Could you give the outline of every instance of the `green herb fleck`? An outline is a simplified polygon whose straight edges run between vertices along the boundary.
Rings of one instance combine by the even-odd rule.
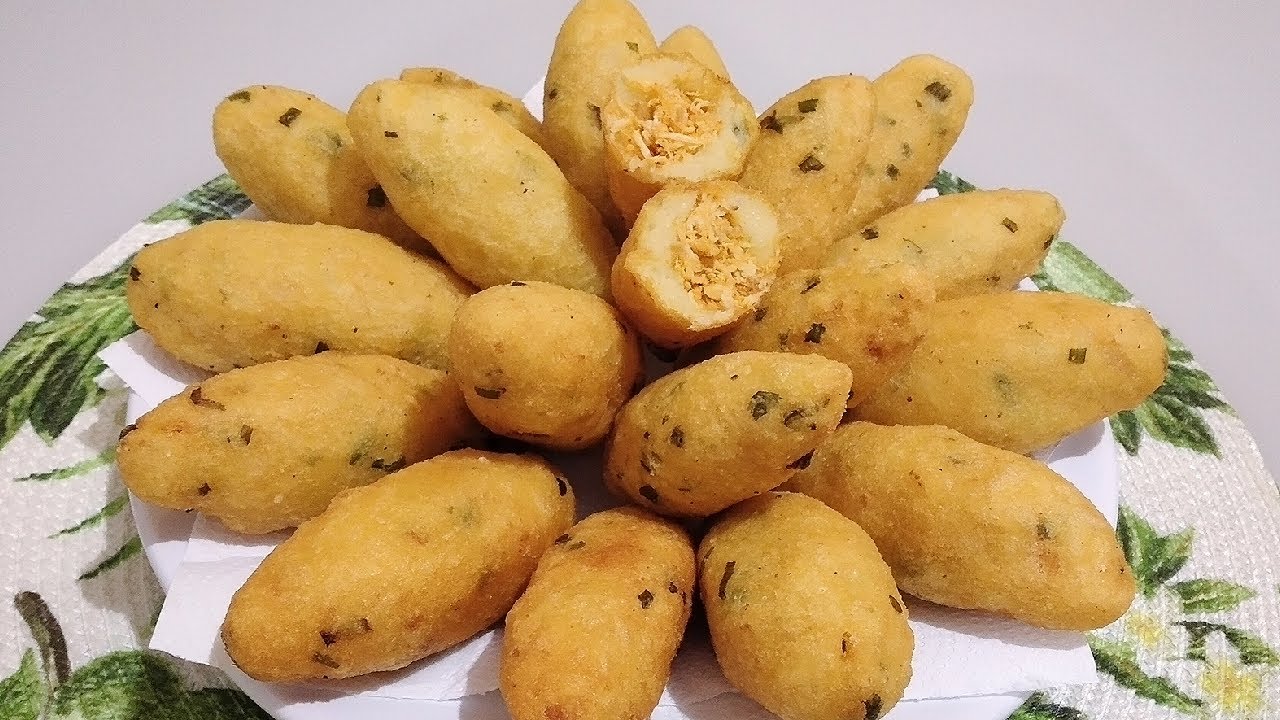
[[[816,344],[820,344],[826,329],[824,324],[818,323],[813,323],[805,335],[805,342]]]
[[[800,470],[807,469],[811,463],[814,452],[811,450],[787,465],[787,469]]]
[[[799,163],[798,168],[804,172],[815,172],[821,170],[826,166],[812,154],[809,154]]]
[[[639,52],[639,46],[637,42],[628,41],[626,44],[627,48],[633,52]]]
[[[513,107],[511,103],[505,100],[498,100],[491,105],[491,109],[495,112],[502,113],[511,111]]]
[[[1001,223],[1008,231],[1012,233],[1016,233],[1019,229],[1017,223],[1011,219],[1005,216]]]
[[[803,422],[809,417],[810,413],[807,409],[797,408],[788,412],[784,417],[783,424],[787,427],[793,429],[800,429],[807,423]]]
[[[483,398],[493,400],[499,399],[506,392],[506,388],[492,388],[479,386],[475,386],[474,390],[477,395]]]
[[[375,458],[371,464],[371,468],[377,470],[382,470],[391,473],[395,472],[405,467],[408,464],[405,458],[402,456],[389,462],[382,458]]]
[[[775,393],[762,390],[754,392],[750,400],[750,411],[752,419],[757,420],[765,416],[774,407],[781,402],[782,397]]]
[[[718,597],[723,601],[726,597],[726,590],[729,582],[735,571],[736,565],[736,561],[726,561],[723,574],[719,584],[718,593]]]
[[[877,720],[880,716],[882,708],[882,700],[878,694],[873,694],[870,698],[864,701],[864,720]]]
[[[1088,347],[1080,347],[1078,348],[1070,348],[1068,354],[1068,361],[1073,364],[1085,364]]]
[[[227,96],[226,100],[230,101],[245,102],[249,102],[251,96],[249,90],[241,90]]]
[[[387,197],[383,189],[380,185],[376,185],[367,191],[367,207],[378,208],[384,207],[387,203]]]
[[[948,100],[951,94],[951,89],[946,85],[937,81],[933,81],[925,87],[925,91],[931,95],[940,102],[944,102]]]
[[[1050,540],[1053,536],[1052,531],[1047,521],[1042,517],[1038,519],[1035,529],[1036,538],[1039,540]]]
[[[992,377],[992,381],[1003,402],[1007,404],[1012,404],[1015,400],[1014,385],[1014,381],[1009,375],[1002,373],[995,373]]]
[[[202,386],[196,386],[190,393],[189,398],[194,405],[217,410],[226,410],[225,405],[217,401],[203,397]]]
[[[285,127],[290,127],[296,118],[300,116],[301,110],[295,107],[290,107],[278,118],[278,122]]]
[[[647,474],[651,476],[656,475],[656,469],[661,463],[661,458],[649,448],[646,448],[641,451],[640,464]],[[645,438],[647,440],[650,434],[646,431]]]
[[[818,98],[812,98],[804,100],[798,102],[798,110],[802,113],[809,113],[815,111],[818,106]]]

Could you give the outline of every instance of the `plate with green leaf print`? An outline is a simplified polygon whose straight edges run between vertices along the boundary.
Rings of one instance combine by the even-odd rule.
[[[382,717],[423,717],[424,708],[431,708],[426,717],[506,717],[500,698],[490,691],[451,701],[434,701],[417,697],[399,698],[393,688],[370,693],[365,689],[359,697],[312,686],[283,686],[258,683],[240,674],[218,654],[208,661],[218,662],[247,694],[275,716],[289,720],[337,717],[347,712],[376,710]],[[1117,510],[1116,447],[1104,424],[1100,423],[1067,439],[1042,455],[1045,461],[1079,487],[1114,524]],[[933,663],[928,641],[919,642],[917,678],[925,685],[908,690],[908,698],[892,711],[891,718],[933,717],[940,713],[959,718],[1003,718],[1019,706],[1031,693],[1031,689],[992,695],[971,695],[962,699],[934,700],[922,699],[943,691],[959,695],[969,692],[962,684],[947,685],[948,691],[931,690],[929,667],[942,665]],[[145,551],[166,588],[178,572],[194,516],[133,501],[133,509]],[[685,703],[673,693],[670,703],[657,708],[654,718],[718,717],[733,707],[736,716],[760,710],[749,703],[744,704],[724,686],[703,698]],[[598,462],[580,462],[581,458],[555,457],[555,461],[579,490],[580,504],[590,511],[612,503],[606,498],[591,498],[590,490],[597,485],[601,471]],[[135,382],[135,377],[121,369],[120,374],[135,388],[142,388],[147,397],[136,394],[130,398],[128,419],[131,423],[137,416],[172,393],[180,392],[185,382],[198,382],[204,374],[194,378],[185,375],[157,390]],[[164,355],[154,347],[138,346],[153,359]],[[209,543],[212,536],[201,535],[201,543]]]
[[[326,720],[363,713],[389,718],[507,718],[499,693],[489,691],[455,700],[425,700],[420,697],[398,697],[396,691],[348,693],[338,689],[344,686],[275,685],[253,681],[223,660],[220,665],[246,694],[271,714],[283,720]],[[1016,710],[1031,695],[1032,689],[994,694],[974,694],[963,682],[946,685],[947,690],[932,690],[930,670],[944,664],[929,655],[926,642],[917,642],[915,688],[908,687],[907,696],[887,717],[898,720],[944,716],[965,720],[997,720]],[[1115,441],[1101,422],[1067,439],[1042,454],[1042,459],[1076,486],[1115,524],[1118,505]],[[159,578],[167,586],[177,573],[192,526],[192,516],[152,507],[133,500],[132,505],[143,547]],[[672,693],[670,705],[665,701],[654,712],[653,718],[675,718],[773,717],[734,692],[700,696],[686,703]],[[554,457],[579,492],[599,485],[600,466]],[[129,422],[162,398],[133,395],[129,402]],[[542,90],[536,87],[525,100],[536,115]],[[593,502],[584,495],[579,504],[590,507],[609,500]],[[934,195],[946,186],[926,192]],[[1029,280],[1026,289],[1037,289]]]
[[[0,718],[132,717],[264,720],[269,716],[223,673],[145,650],[163,592],[146,561],[144,546],[154,550],[156,534],[137,526],[113,464],[116,435],[125,423],[126,391],[96,357],[98,350],[135,330],[122,294],[131,256],[140,247],[206,220],[236,216],[249,202],[225,175],[186,194],[138,224],[60,288],[0,352],[0,472],[0,514],[10,553],[0,553],[0,576],[15,602],[1,616],[0,673]],[[1186,347],[1166,332],[1170,363],[1165,383],[1142,406],[1112,418],[1106,431],[1116,451],[1121,506],[1118,534],[1139,583],[1139,597],[1125,618],[1087,638],[1103,681],[1091,686],[1041,688],[1018,706],[1019,696],[902,704],[888,717],[1004,717],[1031,720],[1125,717],[1163,719],[1206,717],[1261,718],[1277,713],[1280,659],[1280,557],[1280,498],[1247,430]],[[1084,293],[1111,302],[1133,304],[1131,294],[1073,244],[1059,239],[1034,281],[1038,287]],[[492,697],[475,699],[462,710],[472,717],[502,716]],[[964,192],[973,186],[944,172],[933,183],[938,192]],[[316,717],[395,716],[377,706],[362,706],[345,713]],[[744,718],[755,712],[749,703],[725,697],[722,706]],[[413,717],[432,717],[432,710],[417,705]]]

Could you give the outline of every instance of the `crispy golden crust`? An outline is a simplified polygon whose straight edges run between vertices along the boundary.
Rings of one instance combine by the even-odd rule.
[[[1056,198],[1045,191],[995,190],[954,194],[910,204],[889,213],[833,245],[824,264],[848,266],[870,274],[885,266],[900,263],[918,270],[934,283],[939,301],[969,295],[1012,290],[1039,267],[1066,217]]]
[[[873,81],[877,110],[875,124],[864,164],[862,183],[837,237],[853,234],[888,212],[912,202],[933,178],[963,129],[974,97],[972,81],[962,69],[932,55],[917,55],[905,59]]]
[[[543,124],[548,143],[548,150],[572,185],[587,197],[603,216],[607,225],[617,235],[625,234],[625,228],[609,192],[600,112],[611,98],[617,73],[657,49],[653,34],[640,12],[628,0],[580,0],[566,18],[555,40],[544,85]]]
[[[863,164],[869,145],[875,113],[875,96],[866,78],[844,75],[816,79],[783,97],[759,117],[760,136],[750,152],[741,180],[744,186],[760,191],[778,212],[781,234],[780,273],[818,266],[831,243],[839,237],[839,228],[861,185]]]
[[[709,531],[699,546],[699,588],[718,662],[732,685],[784,720],[839,720],[880,717],[898,703],[910,678],[914,638],[901,597],[874,543],[858,525],[804,494],[770,492],[732,507]]]
[[[406,223],[425,236],[457,272],[482,288],[520,280],[541,280],[605,296],[609,295],[609,269],[618,249],[592,205],[570,185],[552,159],[541,148],[464,91],[449,87],[389,80],[376,82],[363,90],[353,104],[347,121],[359,149]]]
[[[150,503],[177,510],[199,510],[238,532],[263,533],[290,527],[319,514],[342,490],[370,483],[406,465],[418,462],[478,436],[480,429],[464,405],[455,383],[444,373],[390,357],[330,352],[268,363],[215,376],[160,404],[127,430],[118,447],[118,462],[124,482],[135,495]]]
[[[514,720],[589,720],[648,717],[659,700],[690,614],[695,576],[694,551],[687,534],[678,526],[632,506],[601,512],[584,519],[559,538],[543,556],[529,586],[506,617],[500,684],[505,703]],[[601,692],[601,678],[608,678],[609,692]]]
[[[876,543],[904,592],[943,605],[1001,613],[1040,627],[1090,631],[1108,625],[1122,615],[1135,597],[1135,582],[1112,528],[1088,499],[1063,478],[1036,460],[976,442],[941,426],[880,426],[859,422],[841,426],[816,452],[811,466],[788,481],[784,488],[813,496],[861,525]]]
[[[759,133],[749,101],[730,83],[687,55],[652,54],[619,72],[612,96],[601,112],[610,195],[629,228],[645,202],[666,184],[679,181],[694,182],[736,178],[742,173],[747,156]]]
[[[752,350],[815,354],[845,363],[852,371],[853,384],[847,406],[856,406],[905,365],[924,333],[924,316],[933,298],[932,286],[918,273],[905,267],[884,268],[870,275],[846,266],[813,270],[801,270],[779,278],[754,313],[714,342],[716,353]]]
[[[1114,306],[1084,296],[1057,292],[1007,292],[958,298],[933,305],[927,312],[924,337],[904,368],[853,410],[857,418],[880,424],[945,425],[983,443],[1023,453],[1041,449],[1113,413],[1137,406],[1163,382],[1166,362],[1165,342],[1159,328],[1146,310]]]
[[[228,655],[249,677],[269,683],[345,677],[398,668],[458,644],[501,619],[525,587],[542,552],[574,522],[574,495],[565,480],[541,458],[460,450],[414,465],[370,485],[341,493],[323,514],[304,523],[266,558],[232,599],[221,633]]]
[[[241,189],[270,219],[297,224],[325,223],[377,233],[413,249],[426,250],[430,247],[395,214],[379,184],[357,152],[347,129],[345,113],[304,92],[277,86],[257,85],[238,90],[219,103],[213,114],[213,136],[215,151]]]
[[[461,90],[479,103],[490,108],[501,118],[540,146],[545,150],[548,146],[541,122],[532,115],[521,100],[501,90],[480,84],[445,68],[425,67],[406,68],[402,71],[399,80],[430,85],[442,85]]]
[[[834,428],[843,414],[851,378],[845,365],[816,355],[807,356],[779,353],[743,352],[719,356],[667,375],[648,386],[622,408],[605,455],[605,482],[612,491],[658,513],[671,516],[698,517],[713,514],[744,499],[776,487],[809,460],[810,453]]]
[[[725,79],[729,79],[730,75],[719,53],[711,39],[698,27],[691,25],[686,25],[677,29],[661,42],[658,48],[659,52],[667,54],[688,54],[694,59]]]
[[[474,289],[444,265],[399,248],[383,237],[357,230],[316,224],[308,226],[249,220],[210,221],[142,249],[134,259],[125,293],[134,319],[167,352],[198,367],[219,372],[330,349],[369,354],[386,354],[437,369],[445,367],[445,343],[454,312]]]
[[[713,337],[752,311],[773,282],[777,264],[777,219],[770,205],[759,196],[731,181],[713,181],[704,183],[671,185],[658,193],[644,207],[621,250],[612,272],[613,293],[618,306],[650,340],[663,347],[684,347]]]
[[[618,410],[643,378],[639,340],[613,308],[594,295],[534,281],[518,281],[512,284],[490,288],[473,296],[459,309],[449,339],[449,365],[473,414],[492,431],[539,445],[560,449],[580,449],[596,444],[606,435]]]

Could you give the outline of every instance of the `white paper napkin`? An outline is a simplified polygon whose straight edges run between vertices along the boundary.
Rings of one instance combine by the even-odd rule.
[[[1093,661],[1082,634],[1040,630],[1011,620],[909,600],[908,606],[916,639],[913,679],[905,694],[907,700],[991,695],[1097,681]],[[232,595],[287,532],[264,536],[241,536],[226,530],[216,521],[198,517],[188,548],[163,606],[150,647],[196,662],[218,666],[239,676],[221,648],[219,628]],[[351,694],[360,697],[446,701],[483,694],[496,689],[501,630],[495,628],[441,655],[399,671],[345,680],[301,684],[290,688],[287,693],[312,702]],[[173,361],[139,331],[102,351],[103,360],[150,407],[208,375]],[[697,717],[711,720],[722,715],[709,700],[732,690],[717,667],[703,628],[693,627],[679,654],[659,708],[673,708],[676,717],[698,705]],[[600,488],[598,457],[586,456],[572,459],[558,458],[580,496],[583,514],[608,506],[613,502]],[[724,717],[738,716],[726,697]]]

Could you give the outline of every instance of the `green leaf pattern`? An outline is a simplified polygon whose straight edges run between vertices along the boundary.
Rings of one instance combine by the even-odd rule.
[[[1203,613],[1224,612],[1232,610],[1243,602],[1257,596],[1256,592],[1242,585],[1226,581],[1200,578],[1176,583],[1169,587],[1181,599],[1181,606],[1184,613]]]
[[[1087,720],[1086,714],[1073,708],[1051,702],[1044,692],[1036,692],[1031,695],[1018,710],[1011,715],[1009,720]]]
[[[23,654],[17,671],[7,678],[0,680],[0,717],[9,720],[36,720],[41,717],[42,711],[48,701],[46,687],[38,669],[34,651],[29,649]]]
[[[1199,664],[1191,672],[1199,676],[1200,691],[1211,695],[1221,707],[1250,708],[1262,706],[1261,681],[1280,660],[1279,655],[1258,636],[1227,623],[1201,619],[1207,615],[1231,612],[1258,596],[1256,591],[1238,583],[1217,579],[1195,577],[1173,581],[1185,568],[1193,552],[1194,532],[1190,529],[1164,534],[1129,508],[1121,506],[1117,534],[1143,597],[1157,603],[1166,597],[1184,618],[1172,621],[1161,612],[1155,616],[1140,608],[1140,600],[1121,623],[1124,633],[1118,638],[1109,630],[1091,634],[1089,643],[1099,670],[1139,696],[1188,715],[1200,716],[1207,699],[1192,688],[1181,686],[1154,668],[1169,667],[1178,660]],[[1155,650],[1161,646],[1160,639],[1171,631],[1181,631],[1185,638],[1185,653],[1172,661]],[[1211,651],[1211,639],[1221,637],[1225,650]]]
[[[270,717],[239,691],[216,688],[190,689],[183,687],[169,659],[141,651],[120,651],[99,657],[73,673],[68,665],[66,644],[56,620],[38,594],[24,591],[15,597],[15,607],[27,623],[38,650],[25,650],[17,669],[0,683],[0,719],[91,718],[98,720],[154,719],[265,720]],[[131,260],[127,258],[111,270],[86,282],[63,285],[0,351],[0,448],[6,446],[26,424],[47,444],[57,440],[80,412],[97,404],[105,394],[96,379],[106,369],[96,355],[102,348],[136,329],[123,295]],[[246,209],[250,203],[229,177],[222,175],[149,216],[147,223],[178,221],[188,225],[235,216]],[[63,467],[15,478],[20,483],[73,482],[114,463],[116,450],[113,444],[93,456]],[[141,554],[141,540],[135,534],[79,576],[80,581],[92,581]],[[54,540],[92,530],[125,511],[128,497],[117,496],[91,515],[48,536]]]

